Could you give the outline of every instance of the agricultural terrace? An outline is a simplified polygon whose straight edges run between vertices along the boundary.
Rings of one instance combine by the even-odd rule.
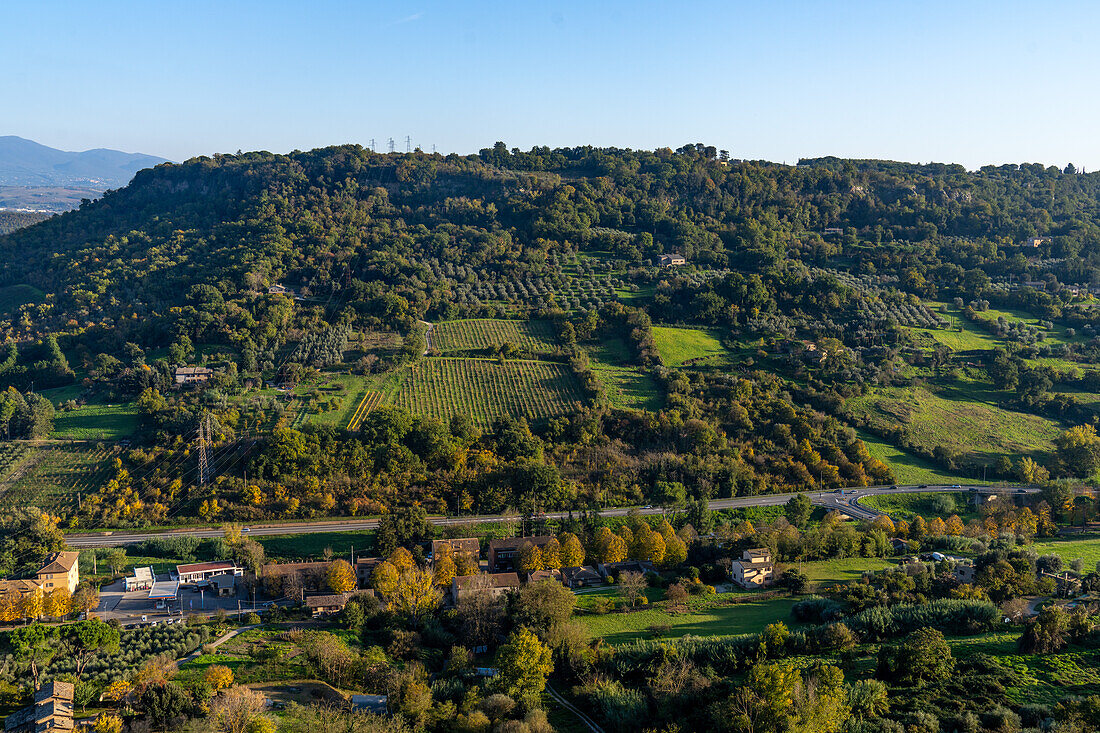
[[[586,400],[581,387],[567,366],[554,363],[534,361],[506,361],[460,358],[428,358],[411,366],[394,399],[394,405],[412,412],[447,419],[454,415],[468,415],[478,424],[487,425],[502,415],[522,416],[534,420],[565,414],[572,411]]]
[[[672,367],[681,366],[688,362],[713,356],[726,356],[728,352],[711,332],[700,329],[654,326],[652,330],[657,349],[664,364]]]
[[[555,350],[555,338],[552,325],[546,321],[530,321],[487,319],[466,319],[436,323],[430,334],[431,346],[440,352],[473,351],[493,348],[509,343],[521,349],[535,353],[549,353]]]
[[[97,490],[108,480],[110,472],[110,459],[118,450],[112,444],[81,443],[51,443],[31,448],[30,466],[0,496],[0,508],[36,506],[46,511],[57,512],[68,510],[76,505],[80,494],[89,494]]]

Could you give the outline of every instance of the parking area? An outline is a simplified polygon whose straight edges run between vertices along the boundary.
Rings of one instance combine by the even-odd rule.
[[[220,597],[209,591],[201,592],[193,586],[180,586],[176,600],[159,603],[150,599],[148,590],[137,590],[126,592],[124,581],[118,580],[100,589],[100,603],[95,613],[104,620],[117,619],[121,624],[140,623],[144,615],[146,622],[156,621],[160,622],[194,613],[212,616],[221,610],[231,614],[252,612],[254,606],[257,611],[262,610],[266,599],[257,597],[254,604],[244,587],[239,585],[233,595]]]

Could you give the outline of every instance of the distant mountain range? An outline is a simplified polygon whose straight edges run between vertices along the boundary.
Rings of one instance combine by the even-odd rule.
[[[61,151],[18,136],[0,136],[0,186],[39,187],[81,187],[100,191],[126,186],[137,171],[167,161],[160,157],[137,153],[128,153],[107,149],[94,149],[81,152]]]

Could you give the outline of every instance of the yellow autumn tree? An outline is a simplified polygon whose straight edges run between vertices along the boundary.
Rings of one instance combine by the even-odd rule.
[[[583,564],[585,557],[585,551],[580,541],[575,534],[566,532],[559,536],[560,548],[559,567],[577,567]],[[604,526],[601,531],[611,535],[611,531]]]
[[[23,618],[37,619],[43,614],[43,594],[39,589],[22,597],[20,604],[20,613]]]
[[[112,714],[102,714],[97,718],[93,729],[95,733],[121,733],[123,726],[123,721],[119,716]]]
[[[952,515],[945,523],[945,530],[948,535],[954,536],[958,536],[962,534],[964,530],[964,526],[961,518],[957,515]]]
[[[456,575],[457,569],[453,554],[447,554],[441,553],[441,557],[433,559],[433,578],[436,585],[443,587],[449,587],[453,579]]]
[[[219,664],[214,664],[209,666],[203,676],[204,680],[210,688],[215,693],[232,685],[234,681],[234,676],[232,671],[229,667]]]
[[[416,566],[415,560],[409,550],[403,547],[398,547],[387,560],[399,571],[409,569]]]
[[[116,680],[107,687],[103,694],[104,699],[117,703],[122,701],[128,696],[132,689],[131,682],[124,680]]]
[[[1028,507],[1024,507],[1019,511],[1017,522],[1017,532],[1020,534],[1029,538],[1034,536],[1038,531],[1038,518]]]
[[[944,535],[946,532],[946,524],[943,519],[937,517],[928,523],[928,533],[934,537]]]
[[[433,573],[415,566],[401,571],[395,571],[393,582],[383,582],[382,586],[375,586],[391,609],[408,615],[415,623],[424,615],[437,607],[441,597],[435,585]]]
[[[891,537],[896,531],[895,525],[892,519],[886,514],[879,514],[871,523],[873,528],[881,530]]]
[[[53,618],[60,618],[68,615],[72,609],[72,596],[67,587],[59,587],[44,595],[43,604],[43,611],[46,616]]]
[[[673,534],[670,538],[665,539],[665,554],[662,563],[664,567],[669,568],[677,567],[686,561],[688,552],[687,545],[677,535]]]
[[[336,593],[343,593],[352,591],[357,588],[357,579],[354,569],[348,561],[341,559],[330,562],[326,575],[326,581],[331,590]]]
[[[525,573],[531,573],[544,569],[540,549],[530,542],[524,542],[520,549],[518,554],[517,569]]]
[[[563,567],[561,560],[561,545],[559,539],[553,538],[543,545],[540,549],[541,564],[543,569],[555,569]]]

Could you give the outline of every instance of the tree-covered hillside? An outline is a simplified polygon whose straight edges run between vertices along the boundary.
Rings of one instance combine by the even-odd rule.
[[[59,412],[49,436],[137,441],[83,511],[95,523],[156,521],[178,513],[241,517],[374,511],[412,498],[439,510],[569,507],[935,478],[1036,478],[1036,471],[1087,477],[1100,461],[1090,426],[1100,415],[1100,313],[1088,291],[1100,282],[1100,176],[1027,164],[966,171],[962,167],[816,158],[791,166],[737,159],[701,144],[650,152],[596,148],[509,150],[501,143],[476,155],[378,154],[351,145],[283,155],[248,153],[160,165],[82,208],[0,238],[0,333],[7,341],[0,376],[14,410],[44,388]],[[185,452],[208,417],[219,484],[200,487],[196,460]],[[176,367],[213,370],[180,389]]]

